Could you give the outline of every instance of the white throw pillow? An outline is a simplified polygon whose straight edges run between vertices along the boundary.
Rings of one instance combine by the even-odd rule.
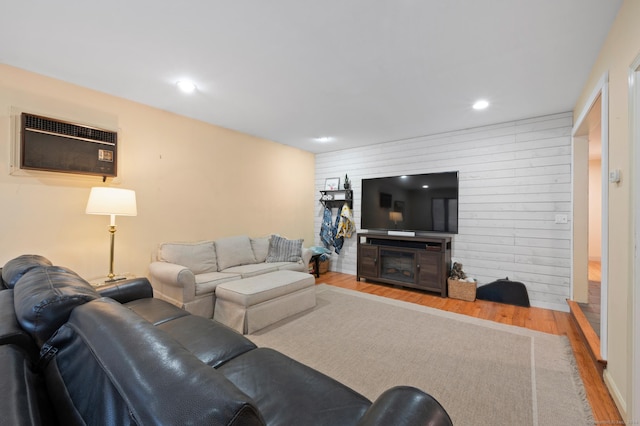
[[[217,259],[219,270],[221,271],[230,267],[257,263],[252,249],[250,240],[248,236],[234,236],[215,240]]]
[[[269,245],[270,237],[265,237],[263,238],[251,238],[251,244],[254,254],[257,263],[264,263],[267,257],[269,249]]]
[[[275,235],[270,238],[269,251],[266,260],[267,263],[282,262],[297,262],[302,260],[302,249],[303,239],[291,240]]]
[[[195,274],[199,274],[218,271],[218,267],[215,247],[213,241],[205,241],[194,243],[164,243],[160,245],[158,253],[158,260],[176,264],[184,266],[190,269]]]

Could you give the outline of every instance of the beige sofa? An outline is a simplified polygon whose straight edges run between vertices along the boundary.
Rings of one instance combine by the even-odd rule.
[[[302,247],[303,240],[289,240],[276,235],[268,237],[252,238],[245,236],[238,236],[222,238],[215,240],[186,243],[178,242],[163,243],[159,246],[155,261],[149,265],[149,277],[156,297],[163,299],[193,314],[209,318],[213,317],[215,302],[215,288],[220,284],[277,271],[288,270],[308,273],[308,265],[312,254],[310,250]]]

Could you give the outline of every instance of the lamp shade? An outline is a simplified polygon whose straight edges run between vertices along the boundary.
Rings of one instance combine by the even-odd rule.
[[[104,187],[92,187],[86,207],[86,214],[109,215],[136,216],[137,212],[136,198],[135,191],[127,189]]]
[[[389,214],[389,218],[390,220],[395,222],[399,222],[403,220],[403,217],[402,212],[390,212]]]

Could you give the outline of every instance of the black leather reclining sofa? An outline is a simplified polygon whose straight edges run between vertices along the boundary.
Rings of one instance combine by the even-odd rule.
[[[451,420],[441,405],[429,395],[412,387],[395,387],[385,392],[373,403],[346,386],[272,349],[258,348],[249,340],[220,323],[190,314],[152,296],[152,288],[145,278],[126,281],[103,289],[99,293],[86,281],[69,269],[52,265],[47,259],[36,255],[24,255],[10,261],[3,267],[0,297],[0,424],[25,425],[332,425],[451,425]]]

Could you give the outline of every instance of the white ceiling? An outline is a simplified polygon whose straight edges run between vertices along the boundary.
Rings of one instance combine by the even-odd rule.
[[[181,2],[156,0],[35,0],[3,1],[0,16],[0,62],[309,151],[323,152],[420,136],[572,110],[623,0],[311,0],[185,0]],[[191,97],[176,90],[175,81],[190,77],[199,87]],[[491,101],[490,108],[480,113],[471,109],[471,103],[480,97]],[[322,144],[312,140],[320,136],[333,136],[335,140]]]

